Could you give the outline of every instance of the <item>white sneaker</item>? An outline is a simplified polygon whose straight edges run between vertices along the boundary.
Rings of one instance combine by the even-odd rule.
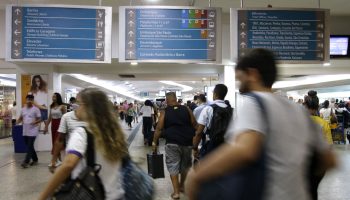
[[[57,167],[61,165],[63,163],[60,161],[58,159],[55,165],[55,167]]]

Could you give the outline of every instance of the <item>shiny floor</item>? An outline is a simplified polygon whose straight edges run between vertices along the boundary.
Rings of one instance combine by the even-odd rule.
[[[50,152],[38,152],[39,161],[39,165],[26,169],[22,169],[20,166],[22,159],[23,161],[24,154],[14,154],[13,142],[11,138],[0,139],[0,200],[32,200],[36,199],[39,193],[47,182],[51,175],[48,171],[47,166],[50,159]],[[337,153],[340,165],[337,169],[328,173],[321,183],[319,190],[319,200],[350,200],[350,192],[349,188],[350,184],[350,145],[338,145],[334,147]],[[126,127],[125,123],[123,123],[124,130],[127,138],[135,133],[135,137],[132,141],[129,149],[133,159],[143,168],[146,169],[146,154],[151,151],[151,148],[143,146],[143,139],[140,126],[141,124],[135,124],[133,129],[131,130]],[[156,189],[155,200],[168,200],[172,191],[171,183],[166,170],[166,179],[155,179]],[[187,198],[183,196],[181,199],[186,200]],[[164,152],[162,148],[159,151]]]

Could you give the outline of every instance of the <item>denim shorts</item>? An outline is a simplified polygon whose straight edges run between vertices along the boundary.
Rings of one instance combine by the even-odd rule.
[[[188,170],[192,165],[192,147],[190,146],[182,146],[175,144],[166,144],[165,148],[166,158],[166,165],[170,175],[177,175]]]

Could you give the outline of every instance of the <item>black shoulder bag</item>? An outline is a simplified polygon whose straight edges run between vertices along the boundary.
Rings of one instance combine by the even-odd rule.
[[[101,169],[101,165],[95,163],[95,151],[94,146],[93,135],[85,129],[87,136],[88,141],[87,146],[87,166],[79,175],[76,179],[69,179],[63,184],[60,187],[54,194],[52,197],[53,200],[101,200],[105,199],[105,193],[103,185],[101,180],[98,174]]]

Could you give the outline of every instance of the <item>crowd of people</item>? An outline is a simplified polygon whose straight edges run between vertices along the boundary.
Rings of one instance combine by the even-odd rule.
[[[238,110],[245,111],[234,116],[233,108],[225,98],[229,89],[223,84],[217,84],[213,91],[213,99],[208,100],[204,94],[200,94],[184,105],[178,100],[174,92],[166,93],[165,107],[161,109],[149,100],[142,105],[138,102],[111,103],[105,93],[95,88],[89,88],[81,91],[67,109],[58,93],[53,95],[45,130],[47,131],[50,122],[53,135],[52,159],[49,168],[54,174],[38,198],[43,200],[52,196],[57,188],[69,178],[76,179],[86,167],[88,138],[93,137],[96,161],[101,167],[98,175],[103,186],[105,199],[112,200],[124,199],[121,168],[123,168],[122,161],[128,154],[127,144],[120,123],[125,120],[131,130],[133,121],[138,122],[138,116],[142,116],[144,144],[152,146],[153,153],[159,152],[159,140],[162,136],[165,140],[165,164],[170,175],[173,191],[169,196],[173,199],[180,199],[182,192],[191,200],[234,199],[304,200],[317,199],[317,188],[327,170],[336,166],[336,159],[331,149],[332,139],[329,131],[332,112],[348,112],[339,105],[323,103],[324,108],[320,109],[316,91],[309,91],[305,97],[301,106],[273,93],[271,88],[277,77],[277,69],[273,52],[263,49],[254,49],[239,60],[235,70],[236,78],[240,83],[239,91],[243,96],[244,102]],[[22,110],[17,122],[23,122],[23,132],[28,145],[28,152],[21,166],[25,168],[37,164],[38,160],[33,144],[38,133],[37,124],[41,121],[40,111],[33,103],[33,94],[26,97],[26,105]],[[60,153],[64,148],[66,153],[64,160]],[[61,167],[56,168],[60,159],[62,159]]]

